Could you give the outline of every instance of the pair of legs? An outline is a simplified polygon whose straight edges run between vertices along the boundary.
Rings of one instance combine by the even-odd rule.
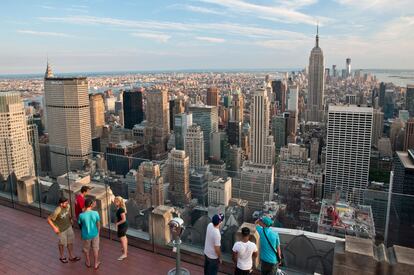
[[[211,259],[206,256],[205,255],[204,271],[204,275],[215,275],[218,273],[219,265],[219,259]]]
[[[98,269],[100,265],[99,256],[99,236],[89,240],[84,240],[84,244],[83,251],[85,255],[85,263],[87,267],[91,267],[91,263],[90,252],[91,246],[93,251],[94,264],[94,268],[97,269]]]
[[[69,259],[73,259],[75,258],[73,252],[73,243],[68,243],[66,247],[67,247],[67,250],[69,255]],[[65,259],[64,248],[65,246],[64,245],[59,243],[58,248],[59,246],[60,260]]]
[[[126,235],[119,238],[121,243],[122,254],[118,259],[118,260],[122,260],[126,258],[127,258],[128,246],[128,240],[126,236]]]
[[[68,252],[70,261],[77,261],[81,259],[73,255],[73,249],[74,233],[72,227],[71,227],[60,233],[59,234],[59,244],[58,244],[60,256],[60,260],[63,264],[68,262],[64,254],[64,248],[66,245]]]
[[[271,275],[276,274],[277,268],[277,264],[268,263],[264,261],[261,261],[261,275]]]

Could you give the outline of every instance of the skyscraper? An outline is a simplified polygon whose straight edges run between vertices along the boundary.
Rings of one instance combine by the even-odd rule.
[[[385,92],[385,98],[383,107],[384,119],[386,120],[394,117],[395,101],[394,95],[394,91],[390,89],[387,89]]]
[[[306,121],[324,122],[324,58],[322,50],[319,46],[319,39],[318,30],[317,28],[316,41],[316,46],[312,49],[309,60],[309,79],[308,92],[306,116]]]
[[[124,124],[124,128],[131,129],[136,125],[141,123],[144,118],[143,103],[143,88],[139,89],[135,89],[123,92],[123,104]]]
[[[270,112],[269,108],[270,106],[269,97],[268,99],[267,93],[264,89],[260,89],[255,92],[251,100],[250,117],[250,124],[251,128],[250,137],[251,154],[249,159],[254,163],[265,164],[271,165],[273,163],[266,163],[265,159],[266,151],[272,149],[267,147],[268,143],[269,130]]]
[[[101,136],[102,135],[103,127],[105,124],[105,108],[103,94],[93,94],[89,95],[90,109],[91,128],[91,132],[92,138],[97,138]]]
[[[198,169],[204,166],[204,143],[203,132],[200,126],[194,124],[190,126],[187,130],[185,138],[185,151],[190,160],[190,167]]]
[[[406,94],[406,109],[408,110],[410,117],[414,117],[414,85],[407,85]]]
[[[294,85],[290,85],[288,88],[288,105],[287,110],[291,111],[298,112],[298,86]]]
[[[48,125],[49,141],[50,147],[52,175],[57,176],[67,173],[67,169],[72,170],[82,168],[86,159],[88,159],[92,148],[91,139],[90,110],[88,91],[88,81],[86,77],[70,77],[66,78],[60,77],[46,77],[44,83],[46,109],[48,117],[47,121]],[[69,166],[67,168],[67,159]]]
[[[146,117],[147,121],[147,125],[153,127],[157,127],[162,129],[164,135],[168,135],[169,131],[169,107],[168,94],[167,90],[159,90],[158,89],[149,91],[146,96],[147,100]]]
[[[274,139],[276,150],[279,151],[281,147],[285,146],[287,143],[287,118],[284,113],[280,115],[277,115],[272,117],[272,132]]]
[[[138,169],[136,177],[136,200],[139,206],[142,208],[156,207],[160,205],[164,204],[164,190],[163,177],[161,176],[160,169],[159,165],[155,163],[150,161],[146,161],[141,163]]]
[[[241,169],[241,179],[238,187],[239,191],[236,195],[243,199],[248,201],[250,209],[258,210],[262,208],[264,203],[273,199],[274,188],[274,170],[275,146],[273,136],[269,135],[270,102],[268,96],[268,92],[263,89],[258,89],[251,98],[250,117],[251,128],[250,131],[250,146],[251,150],[249,160],[245,161]],[[237,185],[234,187],[237,189]]]
[[[337,77],[337,72],[336,65],[332,65],[332,75],[333,77]]]
[[[373,109],[367,107],[345,106],[329,106],[328,116],[326,158],[325,198],[330,199],[338,188],[347,195],[347,198],[357,203],[362,203],[362,198],[363,191],[368,185],[368,178],[370,162],[371,143],[373,116]]]
[[[410,118],[407,122],[406,125],[405,133],[404,146],[404,151],[408,151],[410,149],[414,150],[414,118]]]
[[[170,99],[169,102],[169,119],[170,131],[173,130],[174,130],[174,125],[175,109],[175,101],[174,99]]]
[[[233,113],[232,118],[235,122],[236,121],[243,123],[244,117],[243,119],[244,113],[244,97],[240,90],[239,89],[233,94],[232,101]]]
[[[36,120],[31,115],[27,117],[27,133],[28,141],[30,148],[33,152],[28,155],[33,157],[29,157],[29,167],[35,169],[30,173],[35,176],[35,172],[36,170],[37,176],[39,171],[41,171],[41,161],[40,152],[39,137],[38,124],[36,124]],[[33,160],[33,164],[32,166],[31,160]]]
[[[376,147],[377,147],[378,143],[378,141],[382,136],[383,131],[384,127],[384,113],[377,109],[374,109],[373,116],[373,120],[372,139],[372,145]]]
[[[168,167],[169,192],[171,200],[174,205],[184,205],[188,203],[191,199],[191,194],[189,184],[190,166],[189,162],[189,158],[183,150],[177,150],[173,149],[169,154],[167,163]]]
[[[235,145],[238,147],[242,146],[241,145],[242,133],[242,122],[236,121],[229,121],[227,127],[226,131],[227,129],[228,143],[231,145]]]
[[[146,110],[146,117],[147,123],[145,129],[145,139],[148,146],[150,150],[151,159],[158,159],[163,158],[166,153],[167,144],[169,137],[169,133],[170,129],[169,124],[169,107],[168,94],[167,90],[160,90],[156,89],[147,92],[146,97],[147,101]]]
[[[33,151],[28,140],[28,131],[27,124],[23,102],[18,92],[1,92],[0,95],[0,174],[6,179],[13,171],[18,179],[25,176],[33,175],[34,170],[33,161]]]
[[[250,113],[250,126],[251,124],[250,139],[251,142],[250,147],[250,159],[253,163],[257,163],[269,165],[274,164],[268,162],[272,158],[268,155],[274,154],[274,147],[273,136],[271,141],[268,139],[269,135],[270,108],[270,102],[266,90],[260,89],[255,92],[251,100]]]
[[[185,139],[188,128],[193,124],[192,118],[192,114],[190,113],[179,113],[181,114],[176,114],[174,120],[174,126],[175,144],[175,148],[179,150],[184,150]],[[204,154],[203,157],[204,159]]]
[[[207,89],[207,105],[210,106],[219,106],[219,92],[217,88],[215,87],[211,87]]]
[[[287,87],[286,83],[282,80],[275,80],[271,82],[271,84],[272,90],[275,96],[276,106],[277,104],[278,113],[282,113],[285,111],[286,107],[286,99]]]
[[[319,162],[319,145],[320,147],[319,139],[317,138],[313,138],[311,139],[310,148],[310,157],[312,161],[314,161],[315,164],[318,164]]]
[[[352,72],[351,71],[351,58],[347,57],[349,58],[346,58],[346,73],[347,77],[350,77]]]
[[[382,82],[380,83],[379,92],[379,106],[382,107],[384,106],[385,102],[386,85],[384,82]]]
[[[233,195],[247,201],[248,201],[249,208],[253,210],[262,210],[264,203],[273,199],[274,189],[274,166],[269,166],[261,164],[255,164],[251,162],[247,161],[243,165],[241,169],[240,176],[240,182],[238,187],[236,184],[235,189],[240,192]]]
[[[205,159],[208,159],[211,153],[210,146],[211,141],[212,133],[218,131],[218,111],[216,106],[196,105],[190,105],[189,110],[193,115],[193,123],[199,125],[203,131],[204,143],[204,151]]]
[[[236,176],[240,169],[242,164],[243,156],[243,152],[241,148],[236,146],[237,145],[231,145],[229,148],[226,161],[227,166],[226,168],[228,171],[229,176],[234,177]]]
[[[397,152],[393,162],[393,173],[391,174],[392,190],[391,206],[389,228],[389,237],[387,245],[397,244],[397,245],[413,247],[414,245],[414,197],[414,150],[409,150],[406,152]]]

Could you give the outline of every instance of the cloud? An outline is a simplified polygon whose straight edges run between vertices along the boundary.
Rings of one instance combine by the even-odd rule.
[[[70,16],[66,17],[39,17],[40,20],[48,22],[55,22],[75,24],[84,25],[105,25],[112,26],[133,28],[142,29],[161,29],[182,30],[182,31],[191,29],[190,27],[184,24],[164,21],[165,22],[155,21],[140,21],[119,19],[107,17],[83,16]]]
[[[335,0],[340,4],[345,6],[349,6],[353,8],[365,10],[369,9],[384,12],[388,12],[392,10],[396,10],[401,11],[401,9],[406,10],[410,10],[414,9],[414,1],[410,0],[397,0],[399,1],[391,0]]]
[[[221,43],[225,42],[225,39],[221,38],[210,37],[200,36],[199,36],[194,38],[198,39],[196,40],[204,41],[212,43]]]
[[[269,6],[255,4],[241,0],[198,0],[205,3],[218,5],[226,8],[234,12],[250,14],[257,17],[268,20],[289,23],[302,23],[311,25],[315,25],[318,20],[323,24],[331,20],[324,17],[317,18],[295,10],[298,6],[302,5],[302,6],[306,3],[312,3],[311,1],[307,1],[303,0],[297,1],[296,7],[293,7],[294,4],[289,5],[285,6],[281,5]],[[286,0],[284,3],[288,3]]]
[[[36,31],[30,30],[17,30],[18,33],[24,34],[28,34],[38,36],[46,36],[63,37],[74,37],[71,35],[63,33],[51,32]]]
[[[304,49],[309,48],[313,45],[310,39],[302,40],[261,40],[253,43],[256,45],[271,49],[275,49],[287,51],[297,51],[299,48]]]
[[[41,5],[40,7],[44,9],[52,10],[57,9],[55,7],[46,5]]]
[[[155,41],[161,43],[166,43],[171,37],[172,36],[160,33],[144,33],[140,32],[142,33],[131,33],[132,36],[137,37],[143,38]]]
[[[318,0],[279,0],[276,2],[284,7],[297,10],[298,9],[303,8],[303,7],[312,5],[318,2]]]
[[[171,7],[185,10],[197,13],[209,14],[218,15],[224,15],[225,13],[223,12],[208,8],[199,6],[175,4],[170,6]]]
[[[133,29],[144,30],[143,32],[164,30],[162,31],[194,32],[211,33],[223,35],[224,33],[239,36],[251,38],[303,38],[307,37],[304,34],[297,32],[259,27],[255,26],[230,23],[185,23],[162,21],[143,21],[127,20],[105,17],[81,16],[72,16],[70,17],[39,17],[40,20],[47,22],[54,22],[84,25],[101,25],[105,26],[129,28]]]

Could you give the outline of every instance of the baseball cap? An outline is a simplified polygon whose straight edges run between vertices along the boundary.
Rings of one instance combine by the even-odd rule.
[[[261,218],[261,221],[268,227],[272,226],[273,222],[271,218],[267,216],[265,216]]]
[[[217,226],[218,224],[222,222],[224,218],[223,214],[217,214],[213,216],[212,221],[213,225]]]

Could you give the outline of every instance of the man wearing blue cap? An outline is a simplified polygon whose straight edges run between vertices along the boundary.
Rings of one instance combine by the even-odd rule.
[[[212,221],[207,227],[205,243],[204,252],[205,255],[204,272],[205,275],[215,275],[218,273],[219,263],[221,263],[221,236],[219,227],[224,218],[222,214],[218,214],[213,216]]]
[[[281,255],[279,234],[270,229],[273,223],[272,219],[266,216],[265,216],[260,219],[256,221],[256,229],[259,234],[260,238],[260,249],[261,271],[261,275],[271,275],[276,274],[278,263]]]

